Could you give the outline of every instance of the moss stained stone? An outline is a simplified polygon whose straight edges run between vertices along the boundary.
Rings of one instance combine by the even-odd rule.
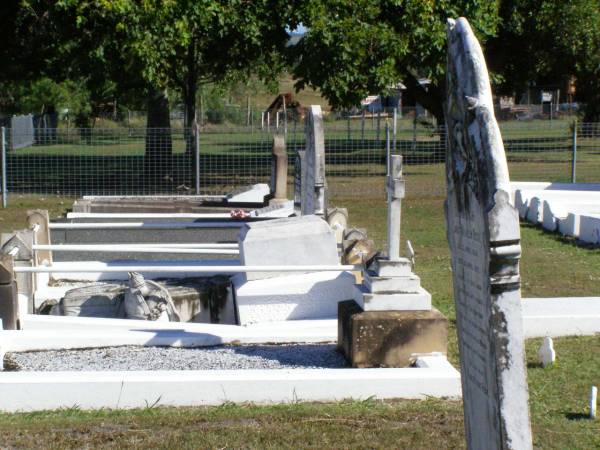
[[[358,368],[379,367],[406,367],[411,365],[411,355],[415,353],[447,352],[448,319],[434,308],[428,311],[365,311],[353,300],[338,303],[338,347],[344,354],[351,365]]]

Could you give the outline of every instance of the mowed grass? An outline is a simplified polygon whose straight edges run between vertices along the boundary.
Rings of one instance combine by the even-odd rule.
[[[273,406],[239,405],[199,408],[167,408],[159,406],[129,411],[81,411],[75,408],[60,411],[23,414],[0,414],[0,448],[47,448],[216,448],[463,448],[464,439],[461,401],[431,399],[422,401],[371,401],[346,401],[332,404],[300,403]],[[539,339],[528,340],[526,347],[534,444],[538,448],[600,448],[600,421],[588,420],[588,394],[591,386],[600,384],[600,336],[555,338],[558,361],[553,367],[543,368],[536,362]],[[459,366],[450,265],[443,213],[443,166],[406,166],[407,196],[403,202],[402,238],[411,240],[416,252],[416,270],[425,288],[432,293],[434,305],[449,318],[450,328],[448,355],[453,364]],[[600,249],[579,247],[569,240],[522,223],[522,296],[527,297],[563,296],[598,296],[600,283]],[[359,178],[330,177],[331,204],[348,208],[351,226],[366,228],[379,247],[385,246],[386,214],[382,175]],[[0,210],[0,230],[7,231],[24,226],[25,209],[49,208],[54,218],[69,207],[70,199],[11,196],[8,210]],[[536,170],[535,163],[518,163],[510,170],[526,174]],[[548,172],[548,177],[556,176],[558,172]]]

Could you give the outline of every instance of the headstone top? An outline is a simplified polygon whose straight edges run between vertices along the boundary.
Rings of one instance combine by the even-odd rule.
[[[446,163],[446,174],[448,190],[446,205],[447,232],[451,255],[461,366],[467,447],[471,449],[531,449],[532,443],[529,415],[519,277],[520,237],[518,214],[511,203],[509,175],[501,136],[494,116],[491,89],[483,52],[466,19],[448,20],[447,34],[448,38],[446,118],[448,148]]]

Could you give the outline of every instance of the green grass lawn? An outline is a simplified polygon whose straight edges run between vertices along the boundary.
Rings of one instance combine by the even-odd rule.
[[[385,401],[343,402],[332,404],[292,404],[273,406],[235,405],[201,408],[152,408],[129,411],[107,411],[85,412],[74,409],[43,413],[0,415],[0,448],[36,448],[43,447],[66,448],[149,448],[240,448],[299,448],[461,448],[464,444],[461,402],[431,399],[424,401]],[[600,422],[587,419],[587,396],[591,385],[600,385],[600,336],[556,338],[557,364],[544,370],[537,362],[538,338],[527,342],[528,375],[530,390],[530,404],[535,445],[539,448],[600,448]],[[453,364],[459,365],[449,257],[443,217],[443,182],[441,166],[424,170],[407,167],[408,194],[403,204],[402,238],[411,240],[416,252],[416,272],[433,296],[433,302],[450,320],[449,357]],[[599,250],[577,247],[569,240],[528,225],[522,224],[522,296],[527,297],[562,296],[595,296],[599,294],[600,274],[600,254]],[[332,198],[331,203],[349,208],[351,225],[366,228],[379,246],[384,246],[386,215],[382,176],[361,179],[337,177],[332,183],[331,189],[342,193]],[[54,218],[70,207],[70,198],[10,196],[9,209],[0,211],[0,230],[7,231],[24,226],[24,211],[31,208],[48,208]],[[351,188],[367,194],[359,196],[347,194]]]

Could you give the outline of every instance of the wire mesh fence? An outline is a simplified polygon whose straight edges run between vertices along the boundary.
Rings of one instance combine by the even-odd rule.
[[[7,193],[75,196],[88,195],[223,194],[249,184],[270,182],[273,133],[285,134],[290,163],[288,184],[292,186],[294,153],[305,147],[303,115],[287,116],[275,123],[255,123],[251,125],[205,124],[198,132],[188,129],[154,129],[126,127],[81,129],[67,128],[36,130],[30,145],[13,148],[11,141],[15,133],[6,133],[6,148],[2,173]],[[325,116],[326,173],[330,197],[379,197],[384,195],[386,144],[385,126],[389,126],[391,151],[403,155],[408,197],[443,196],[445,192],[444,171],[446,132],[430,118],[384,111],[381,112],[332,113]],[[600,182],[600,123],[576,123],[573,119],[500,122],[511,178],[516,181],[563,181]],[[27,142],[28,136],[17,136],[20,142]]]

